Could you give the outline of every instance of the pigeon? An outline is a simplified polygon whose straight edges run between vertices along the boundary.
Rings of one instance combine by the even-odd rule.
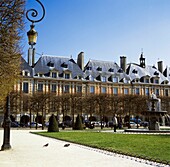
[[[65,144],[64,147],[66,147],[70,146],[70,144]]]
[[[44,145],[42,146],[45,147],[46,147],[50,144],[48,143]]]

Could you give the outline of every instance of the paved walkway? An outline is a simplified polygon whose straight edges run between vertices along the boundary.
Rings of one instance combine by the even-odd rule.
[[[67,142],[40,136],[33,134],[29,133],[31,130],[22,130],[11,130],[11,143],[12,149],[5,151],[0,151],[0,167],[104,167],[140,167],[163,166],[148,162],[139,160],[125,156],[124,156],[95,149],[70,143],[70,147],[63,147]],[[3,130],[0,130],[0,148],[3,143]],[[42,146],[47,143],[49,143],[48,147],[44,147]]]

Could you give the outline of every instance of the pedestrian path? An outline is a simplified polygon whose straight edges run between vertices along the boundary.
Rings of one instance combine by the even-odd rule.
[[[50,138],[44,137],[30,133],[30,130],[22,130],[11,130],[11,142],[12,149],[5,151],[0,151],[0,167],[11,167],[9,166],[16,167],[104,167],[102,166],[109,167],[144,167],[159,166],[156,164],[140,160],[134,159],[131,157],[124,156],[95,149],[70,143],[68,147],[63,146],[69,142],[66,142]],[[3,143],[3,130],[0,130],[0,147]],[[43,147],[43,146],[48,143],[48,147]]]

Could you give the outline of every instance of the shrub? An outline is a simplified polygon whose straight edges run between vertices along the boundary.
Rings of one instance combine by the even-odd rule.
[[[59,132],[58,122],[57,121],[53,113],[49,119],[49,123],[48,132]]]
[[[83,130],[84,129],[83,126],[81,116],[78,114],[76,118],[76,121],[74,127],[75,130]]]

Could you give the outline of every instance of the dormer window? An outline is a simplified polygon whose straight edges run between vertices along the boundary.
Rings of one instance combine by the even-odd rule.
[[[66,64],[65,62],[61,64],[61,67],[66,68],[68,68],[68,64]]]
[[[65,79],[70,79],[70,74],[69,73],[65,73]]]
[[[108,79],[104,76],[101,76],[101,80],[102,82],[106,82],[107,80]]]
[[[125,83],[129,83],[129,81],[128,80],[124,78],[123,81]]]
[[[100,67],[97,68],[98,71],[102,71],[102,68]]]
[[[117,72],[122,73],[123,73],[123,69],[120,68]]]
[[[134,69],[132,72],[132,73],[137,74],[138,73],[137,70]]]
[[[156,71],[155,70],[154,75],[158,75],[160,74]]]
[[[159,84],[159,79],[154,79],[154,83]]]
[[[52,72],[52,78],[57,78],[57,73],[56,72]]]
[[[44,77],[42,76],[44,75],[39,73],[39,77]]]
[[[92,70],[92,67],[87,67],[87,70]]]
[[[145,83],[149,83],[149,78],[146,78],[145,81]]]
[[[30,76],[30,72],[28,71],[22,71],[22,75],[25,76]]]
[[[54,67],[54,63],[52,63],[51,61],[47,63],[47,66],[50,67]]]
[[[118,83],[118,77],[113,77],[112,79],[114,83]]]
[[[114,70],[115,69],[111,68],[107,71],[112,72],[114,72]]]

